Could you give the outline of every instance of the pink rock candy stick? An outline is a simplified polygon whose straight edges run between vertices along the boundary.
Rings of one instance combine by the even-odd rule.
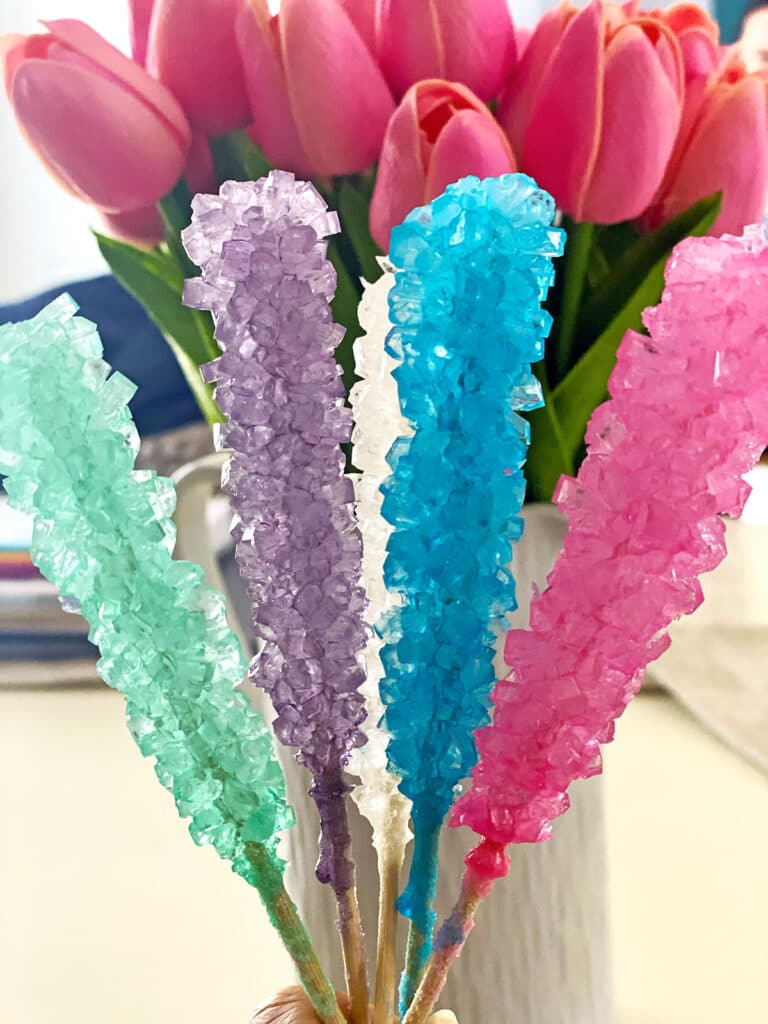
[[[615,721],[639,689],[644,668],[669,646],[668,624],[702,603],[699,575],[715,568],[726,555],[722,515],[739,516],[750,490],[742,475],[753,467],[768,443],[768,246],[763,228],[751,228],[743,238],[689,238],[676,247],[667,269],[665,291],[660,305],[644,313],[649,338],[631,331],[624,337],[609,385],[611,399],[594,413],[587,432],[589,453],[576,479],[562,478],[554,500],[570,521],[564,547],[548,579],[548,587],[532,603],[530,631],[511,630],[506,638],[505,659],[511,670],[494,690],[494,722],[476,733],[480,755],[470,791],[453,807],[451,826],[469,825],[482,839],[469,855],[459,903],[439,932],[431,964],[404,1024],[422,1024],[471,928],[474,909],[507,868],[506,844],[548,839],[551,819],[568,809],[568,784],[601,771],[600,744],[612,740]]]

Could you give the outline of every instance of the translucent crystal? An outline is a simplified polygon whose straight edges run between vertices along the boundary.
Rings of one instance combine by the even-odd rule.
[[[228,419],[218,432],[217,445],[234,451],[223,478],[235,512],[233,528],[238,566],[253,604],[253,630],[265,646],[250,667],[250,677],[270,694],[277,713],[274,728],[281,743],[298,748],[297,759],[311,770],[322,823],[319,875],[340,891],[350,887],[352,865],[345,857],[347,839],[337,806],[343,795],[342,771],[351,751],[365,741],[360,727],[365,717],[363,652],[367,642],[361,574],[361,539],[355,525],[353,484],[345,475],[342,444],[351,440],[351,422],[334,353],[345,331],[332,321],[331,307],[337,276],[326,256],[328,235],[339,230],[338,220],[312,185],[277,170],[258,182],[224,182],[218,196],[196,196],[192,223],[182,235],[186,249],[202,269],[202,277],[188,284],[190,302],[211,309],[222,354],[207,370],[206,379],[216,381],[216,399]]]
[[[365,283],[364,294],[359,309],[359,320],[365,334],[354,343],[355,371],[361,379],[351,390],[350,398],[355,420],[353,462],[360,472],[355,478],[357,516],[363,539],[362,581],[369,601],[364,616],[371,627],[395,606],[397,599],[384,585],[384,566],[387,542],[393,529],[381,516],[381,485],[391,472],[385,457],[395,440],[412,432],[401,414],[396,383],[392,372],[398,362],[385,352],[385,341],[390,328],[388,298],[394,279],[391,266],[382,260],[383,275],[373,284]],[[390,735],[382,726],[384,707],[380,694],[380,685],[384,672],[380,657],[382,642],[372,627],[365,653],[366,679],[361,689],[365,697],[367,715],[364,728],[367,743],[353,752],[348,769],[361,780],[351,793],[362,813],[372,824],[374,846],[381,858],[401,862],[410,834],[408,824],[411,801],[400,792],[398,776],[389,771],[386,750]]]
[[[526,493],[523,471],[529,439],[528,424],[515,412],[542,404],[530,365],[540,359],[551,322],[539,305],[552,279],[551,258],[562,251],[565,234],[552,228],[553,202],[526,175],[508,175],[493,179],[464,178],[428,206],[415,210],[392,232],[390,257],[396,278],[389,295],[388,355],[400,362],[393,371],[402,412],[411,427],[392,442],[387,458],[389,473],[381,483],[383,517],[393,530],[387,541],[384,580],[392,607],[376,623],[383,644],[380,654],[385,673],[381,688],[390,740],[388,748],[390,771],[401,776],[400,790],[412,800],[416,846],[408,886],[399,905],[425,937],[431,935],[431,919],[424,915],[424,893],[434,887],[433,839],[454,799],[456,788],[476,762],[473,730],[487,722],[493,677],[494,642],[515,605],[514,583],[507,569],[513,543],[523,531],[519,513]]]
[[[554,499],[570,521],[564,547],[548,579],[548,588],[532,603],[530,631],[511,630],[505,646],[510,678],[494,690],[494,723],[476,735],[481,757],[474,771],[472,789],[453,808],[451,825],[469,825],[485,840],[469,858],[478,874],[491,875],[484,855],[508,843],[537,841],[549,837],[551,819],[567,809],[569,783],[600,771],[600,744],[611,740],[615,721],[640,687],[643,669],[669,645],[667,628],[673,620],[696,609],[703,597],[697,576],[714,568],[725,555],[723,514],[739,516],[749,490],[744,478],[768,444],[768,246],[763,228],[753,228],[742,238],[689,238],[676,246],[666,272],[666,287],[660,304],[643,315],[649,337],[630,331],[623,340],[609,386],[611,398],[594,413],[587,432],[589,451],[576,479],[564,478]]]
[[[129,727],[143,754],[154,757],[157,777],[173,793],[180,815],[191,818],[190,831],[196,843],[212,845],[252,885],[261,880],[245,849],[250,839],[265,844],[275,864],[279,833],[291,824],[292,816],[285,800],[285,786],[266,724],[235,686],[242,681],[247,666],[237,640],[227,626],[222,597],[202,582],[202,570],[191,563],[171,560],[172,523],[175,495],[172,483],[149,472],[134,471],[135,431],[127,404],[135,387],[118,373],[109,377],[96,327],[75,316],[76,304],[64,295],[30,321],[0,327],[0,363],[3,367],[3,392],[0,398],[0,465],[11,504],[34,517],[32,557],[43,573],[61,590],[65,609],[79,612],[89,621],[91,639],[100,646],[99,672],[107,683],[125,694]]]

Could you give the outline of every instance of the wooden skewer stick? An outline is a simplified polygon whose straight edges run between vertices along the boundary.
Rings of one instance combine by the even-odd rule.
[[[435,943],[434,949],[415,995],[401,1024],[426,1024],[443,989],[451,966],[459,956],[474,925],[474,915],[479,905],[491,890],[493,882],[479,877],[468,868],[462,881],[461,894],[452,912],[442,925]]]
[[[379,877],[380,883],[379,906],[379,927],[377,947],[375,998],[373,1024],[393,1024],[395,1016],[395,995],[397,971],[396,954],[398,914],[396,905],[402,862],[402,852],[386,846],[379,852]]]
[[[350,1016],[351,1024],[369,1024],[368,989],[362,929],[356,892],[353,886],[338,897],[339,927],[341,937],[348,995],[350,999]]]

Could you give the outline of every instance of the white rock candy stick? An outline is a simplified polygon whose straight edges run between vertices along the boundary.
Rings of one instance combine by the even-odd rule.
[[[385,274],[373,284],[364,283],[364,294],[359,309],[360,323],[366,333],[354,343],[356,372],[362,379],[351,389],[350,400],[354,411],[353,462],[361,473],[354,475],[358,521],[363,540],[362,580],[369,602],[365,615],[372,632],[365,652],[366,682],[360,687],[366,701],[367,717],[363,730],[369,742],[353,752],[347,769],[361,779],[351,795],[372,827],[380,877],[380,897],[376,995],[374,1024],[392,1020],[396,970],[395,947],[397,916],[396,901],[406,845],[411,837],[409,822],[411,801],[398,790],[399,777],[388,771],[387,746],[390,736],[379,724],[385,711],[378,688],[384,672],[380,657],[382,642],[372,628],[392,606],[393,598],[383,583],[387,541],[393,528],[382,518],[380,485],[392,472],[385,458],[396,439],[411,432],[401,413],[396,382],[392,372],[399,362],[385,351],[386,336],[390,330],[388,296],[395,279],[390,265],[384,258],[379,262]]]

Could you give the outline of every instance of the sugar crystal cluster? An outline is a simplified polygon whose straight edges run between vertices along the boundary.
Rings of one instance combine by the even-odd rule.
[[[11,505],[35,519],[31,555],[43,574],[59,588],[65,608],[80,612],[90,624],[90,639],[101,648],[98,670],[107,683],[125,694],[129,727],[143,755],[154,757],[158,780],[173,793],[181,817],[191,818],[190,831],[197,844],[210,844],[252,885],[274,885],[278,836],[292,822],[283,779],[264,720],[234,688],[245,676],[246,664],[237,640],[227,626],[222,596],[203,582],[201,569],[190,562],[173,561],[175,493],[171,481],[133,468],[139,440],[127,406],[136,388],[102,360],[102,345],[94,325],[74,315],[77,306],[64,295],[31,321],[0,327],[3,392],[0,402],[0,468]],[[247,849],[257,843],[268,870],[261,870]]]
[[[396,382],[392,372],[399,363],[384,348],[390,328],[388,299],[394,280],[391,266],[382,259],[383,275],[373,284],[366,283],[359,311],[360,324],[365,333],[354,344],[355,370],[361,380],[351,389],[350,400],[355,418],[353,460],[360,472],[354,477],[358,520],[363,540],[362,580],[368,600],[365,617],[371,628],[366,651],[366,679],[362,689],[366,700],[365,745],[353,752],[348,768],[361,779],[351,793],[362,813],[372,824],[374,847],[385,862],[390,857],[401,863],[410,832],[408,825],[411,803],[398,789],[400,778],[388,770],[387,745],[390,738],[381,721],[385,711],[380,692],[380,684],[384,674],[380,656],[382,641],[372,627],[395,605],[396,596],[384,586],[384,567],[387,543],[393,528],[381,516],[383,496],[379,488],[391,471],[385,457],[398,437],[411,432],[401,413]]]
[[[384,582],[399,600],[380,625],[386,680],[382,683],[391,769],[402,777],[401,790],[414,801],[415,859],[401,909],[412,917],[412,895],[431,885],[424,877],[429,859],[420,852],[420,835],[435,834],[454,798],[454,789],[476,762],[473,730],[488,720],[489,695],[494,679],[493,644],[515,604],[514,582],[508,568],[512,544],[522,533],[521,509],[525,492],[524,465],[529,441],[529,426],[515,411],[539,407],[543,396],[530,364],[540,360],[552,319],[540,306],[554,277],[552,258],[563,252],[564,232],[552,227],[554,201],[527,176],[518,174],[480,181],[472,176],[452,186],[429,206],[415,209],[392,233],[390,258],[397,271],[389,300],[392,329],[386,344],[401,364],[394,370],[402,411],[414,432],[395,441],[387,457],[392,474],[383,482],[383,517],[395,528],[388,542]],[[418,925],[426,933],[430,922]]]
[[[295,181],[293,174],[276,171],[256,182],[224,182],[218,195],[195,196],[192,223],[183,234],[184,245],[203,276],[186,282],[185,303],[213,311],[222,356],[205,369],[206,379],[216,382],[216,399],[228,419],[218,434],[217,446],[234,450],[222,481],[233,502],[237,562],[254,606],[253,629],[265,646],[251,665],[250,676],[269,693],[278,714],[273,726],[281,743],[298,748],[298,758],[314,775],[313,793],[322,819],[319,876],[341,891],[351,884],[351,865],[345,858],[342,770],[351,750],[365,741],[359,728],[365,717],[362,652],[366,645],[361,586],[361,540],[353,519],[353,483],[345,476],[342,444],[351,440],[351,412],[343,406],[343,389],[334,355],[345,329],[333,323],[330,306],[336,287],[336,273],[327,258],[327,237],[339,231],[338,220],[311,184]]]
[[[595,411],[588,429],[589,454],[576,479],[563,478],[555,500],[570,521],[564,549],[548,579],[548,588],[532,603],[530,631],[510,630],[505,647],[511,676],[496,687],[494,723],[477,734],[480,760],[473,774],[473,789],[454,807],[452,825],[468,825],[485,839],[467,861],[481,875],[504,873],[501,849],[507,843],[537,841],[549,837],[551,819],[567,809],[569,783],[600,771],[600,744],[613,738],[614,722],[639,688],[643,669],[669,646],[667,627],[677,617],[693,611],[703,599],[698,576],[715,568],[726,554],[722,514],[738,517],[750,490],[742,475],[753,467],[768,443],[768,252],[763,229],[754,228],[742,238],[689,238],[676,247],[668,268],[661,304],[643,315],[649,338],[629,331],[622,343],[610,385],[611,400]]]

